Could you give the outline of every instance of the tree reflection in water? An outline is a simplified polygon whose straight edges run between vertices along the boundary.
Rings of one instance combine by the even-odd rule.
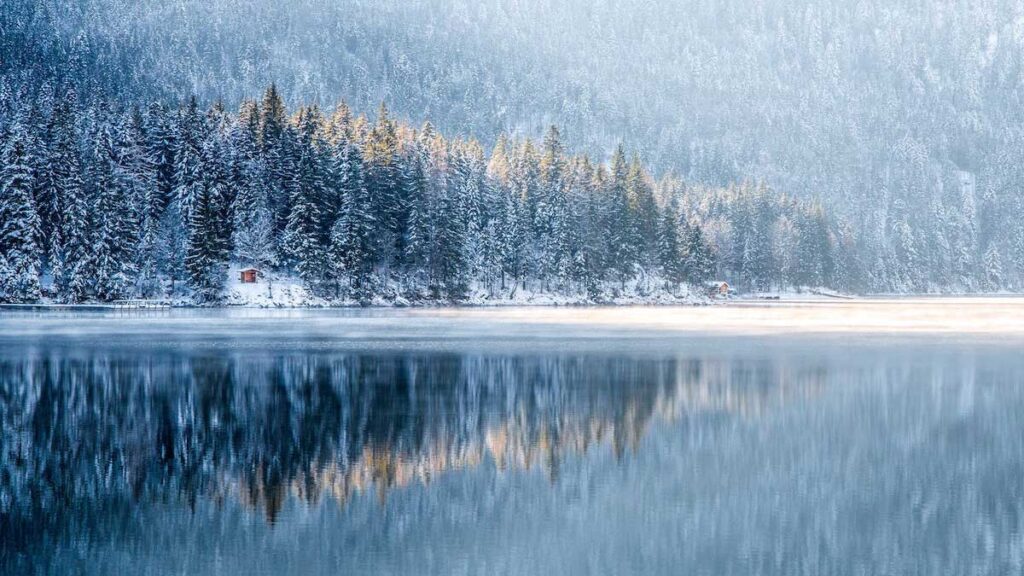
[[[144,501],[193,508],[201,498],[218,505],[231,498],[274,523],[288,498],[314,505],[325,496],[342,505],[358,494],[373,493],[383,501],[389,491],[416,482],[426,484],[446,472],[488,464],[504,472],[541,467],[551,482],[557,482],[562,460],[607,446],[619,459],[638,446],[652,420],[722,412],[756,413],[788,383],[806,392],[817,377],[813,371],[783,377],[778,366],[766,363],[589,356],[388,355],[368,354],[201,355],[174,353],[151,356],[49,352],[0,361],[0,407],[3,428],[0,479],[1,529],[6,561],[29,556],[34,546],[62,538],[61,534],[111,529],[111,517],[130,515],[133,506]]]

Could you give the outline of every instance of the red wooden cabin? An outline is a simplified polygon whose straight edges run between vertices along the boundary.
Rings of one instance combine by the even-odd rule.
[[[240,270],[240,283],[256,283],[259,274],[259,270],[254,268],[248,268]]]

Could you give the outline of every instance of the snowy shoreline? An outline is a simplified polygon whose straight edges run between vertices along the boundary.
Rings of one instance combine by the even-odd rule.
[[[273,297],[260,298],[243,292],[228,291],[222,301],[210,303],[196,303],[184,295],[172,299],[66,304],[47,301],[21,304],[0,304],[0,311],[71,312],[177,309],[213,310],[244,309],[314,310],[375,309],[381,310],[396,309],[440,309],[571,308],[687,307],[768,305],[773,304],[861,303],[920,300],[1023,298],[1023,293],[877,294],[855,295],[807,290],[742,294],[726,298],[715,298],[691,291],[675,294],[662,289],[646,295],[627,294],[594,301],[581,296],[571,296],[540,292],[521,292],[511,298],[475,293],[458,302],[431,299],[409,300],[404,298],[390,299],[379,297],[367,303],[344,299],[331,300],[311,295],[299,285],[284,283],[273,288]]]

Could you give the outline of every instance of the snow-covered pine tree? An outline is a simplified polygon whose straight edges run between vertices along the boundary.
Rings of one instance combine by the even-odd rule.
[[[561,215],[556,222],[556,229],[560,254],[558,259],[557,276],[559,291],[570,293],[575,292],[585,271],[583,268],[584,262],[582,230],[584,223],[582,216],[584,208],[584,194],[582,187],[589,177],[589,173],[585,177],[580,174],[580,160],[575,159],[566,159],[562,190],[556,195],[555,205],[560,207],[558,211]]]
[[[694,285],[700,285],[709,280],[715,272],[715,265],[714,256],[710,246],[706,240],[701,226],[696,223],[689,223],[687,227],[688,231],[685,248],[685,270],[687,281]]]
[[[155,184],[158,195],[155,200],[159,200],[159,204],[154,204],[151,209],[157,209],[161,213],[174,197],[175,181],[175,151],[177,147],[176,133],[173,119],[170,112],[161,103],[154,103],[147,108],[143,120],[148,155],[155,171]]]
[[[685,277],[685,263],[683,259],[683,249],[680,237],[679,216],[674,204],[670,204],[662,212],[657,233],[657,252],[658,262],[664,278],[673,284],[677,284],[683,281]]]
[[[1002,264],[1002,259],[997,246],[993,241],[985,252],[983,258],[983,264],[985,271],[985,286],[986,290],[994,292],[1002,289],[1004,278],[1004,272]]]
[[[86,194],[82,178],[83,169],[75,123],[77,109],[75,92],[69,89],[55,106],[52,122],[53,127],[50,162],[53,178],[56,221],[51,240],[51,266],[56,296],[60,301],[71,303],[80,302],[87,297],[89,286],[89,235]]]
[[[628,170],[623,146],[620,144],[613,156],[611,165],[609,209],[607,213],[607,224],[609,248],[609,261],[617,279],[623,287],[633,275],[640,256],[639,251],[640,240],[632,210],[628,189]]]
[[[771,233],[772,237],[772,246],[774,251],[773,260],[776,265],[774,282],[783,289],[793,285],[794,277],[796,270],[797,232],[792,220],[786,215],[782,215],[773,225]]]
[[[93,292],[98,300],[107,301],[129,298],[133,293],[137,270],[137,253],[139,233],[138,222],[132,195],[132,181],[122,152],[118,146],[114,116],[102,119],[96,141],[95,157],[96,215],[96,227],[92,249]]]
[[[483,151],[477,143],[471,142],[459,142],[452,146],[450,157],[450,177],[447,183],[454,194],[455,210],[458,215],[458,225],[462,227],[462,234],[465,240],[464,253],[466,260],[466,274],[473,278],[479,274],[482,262],[481,232],[486,211],[481,207],[487,195],[485,179],[486,165],[483,159]]]
[[[33,177],[32,166],[35,160],[30,157],[30,136],[23,116],[19,116],[10,127],[0,160],[0,302],[35,302],[41,297],[39,274],[41,265],[40,258],[42,251],[38,243],[40,220],[33,197]]]
[[[258,149],[259,109],[254,102],[244,103],[238,118],[231,131],[230,142],[232,150],[230,177],[235,193],[231,209],[233,225],[232,245],[234,258],[243,265],[251,266],[263,271],[268,287],[268,295],[272,294],[272,267],[277,264],[277,248],[272,214],[269,207],[267,192],[262,176],[265,172],[263,161]]]
[[[642,265],[646,267],[650,267],[655,264],[658,252],[658,244],[657,239],[659,222],[658,209],[651,185],[638,155],[634,155],[629,167],[626,180],[627,195],[629,199],[632,227],[636,245],[636,252]]]
[[[427,189],[428,184],[425,171],[423,153],[418,144],[413,142],[402,163],[402,189],[404,193],[404,238],[402,242],[403,252],[401,256],[402,267],[408,277],[415,281],[422,275],[427,263],[427,247],[430,237]]]
[[[773,261],[773,252],[771,231],[775,216],[772,206],[768,198],[767,189],[764,185],[760,185],[752,196],[748,196],[749,208],[749,230],[745,239],[743,264],[741,274],[753,290],[764,291],[770,290],[772,271],[775,267]]]
[[[188,102],[179,119],[174,157],[174,189],[173,196],[178,205],[178,210],[181,216],[183,229],[187,229],[191,218],[191,211],[203,186],[203,175],[201,171],[203,142],[208,138],[204,120],[199,111],[197,100],[193,96]]]
[[[190,285],[200,302],[214,302],[220,298],[226,276],[226,266],[230,248],[223,231],[227,226],[224,194],[227,184],[226,168],[223,163],[224,154],[218,137],[212,136],[203,143],[199,165],[201,182],[192,199],[192,206],[189,212],[184,263]]]
[[[587,252],[588,275],[596,288],[599,280],[610,278],[611,258],[611,235],[609,226],[613,223],[609,214],[611,206],[609,189],[609,178],[606,166],[599,163],[592,167],[587,185],[586,214],[587,228],[584,232],[584,242]]]
[[[185,259],[188,242],[187,233],[188,229],[181,225],[180,203],[174,199],[167,207],[160,219],[159,224],[157,251],[157,264],[159,273],[169,281],[168,294],[172,296],[177,294],[178,282],[186,278]]]
[[[526,239],[527,235],[525,228],[526,214],[526,209],[513,189],[509,188],[501,191],[503,201],[498,211],[497,219],[497,259],[500,263],[500,286],[503,291],[511,285],[513,294],[520,281],[525,282]]]
[[[365,181],[371,204],[372,213],[377,226],[374,236],[376,243],[376,251],[385,267],[390,269],[396,262],[403,250],[401,243],[405,232],[399,229],[403,207],[401,200],[401,172],[399,164],[399,149],[395,123],[391,120],[387,107],[382,103],[379,109],[376,123],[371,130],[363,148],[363,159],[365,167]]]
[[[135,282],[138,294],[148,297],[157,294],[160,290],[157,268],[157,243],[159,232],[159,220],[163,211],[163,196],[159,189],[159,164],[153,156],[145,126],[145,119],[137,109],[126,115],[120,130],[121,170],[129,187],[129,205],[134,219],[133,226],[137,231],[138,237],[133,243],[137,245],[136,254],[136,275]]]
[[[440,190],[431,219],[435,230],[431,253],[431,288],[436,298],[457,302],[464,297],[469,287],[468,269],[469,264],[466,252],[466,229],[462,222],[463,215],[459,212],[459,203],[455,191],[449,189]]]
[[[372,236],[375,224],[372,213],[372,208],[363,175],[361,156],[356,144],[344,143],[335,147],[333,154],[333,179],[341,204],[338,218],[332,227],[328,261],[338,287],[346,280],[349,295],[362,302],[368,302],[372,296],[372,275],[374,263],[374,249]]]
[[[317,289],[323,277],[324,263],[321,238],[324,200],[326,196],[324,161],[318,148],[317,137],[319,115],[315,109],[301,110],[298,131],[298,161],[296,165],[296,183],[292,188],[291,207],[283,239],[284,251],[307,287]]]
[[[277,235],[283,235],[290,210],[289,203],[294,183],[295,157],[295,135],[288,123],[285,104],[276,86],[272,84],[265,92],[260,104],[259,118],[258,142],[265,170],[264,179],[267,190],[268,204],[274,217],[274,230]],[[280,260],[284,260],[282,251]]]
[[[56,173],[57,165],[54,161],[56,130],[56,108],[58,100],[48,82],[41,87],[30,108],[28,120],[29,131],[32,136],[29,148],[29,156],[34,159],[31,169],[33,173],[33,197],[40,221],[39,234],[36,242],[42,249],[41,259],[43,274],[52,276],[53,261],[51,250],[58,218],[58,198],[60,191],[56,182],[60,176]]]
[[[520,244],[518,249],[521,253],[518,262],[520,269],[517,277],[525,289],[528,281],[537,277],[536,268],[539,263],[538,244],[534,232],[537,209],[541,193],[540,191],[539,156],[532,141],[528,139],[519,143],[514,152],[512,167],[511,189],[518,205],[513,213],[518,219],[516,228]]]
[[[532,233],[535,243],[537,274],[543,281],[543,285],[548,288],[550,280],[555,278],[561,269],[565,268],[568,255],[564,242],[567,223],[565,188],[566,169],[564,151],[560,133],[556,127],[550,126],[543,141],[542,154],[539,166],[540,180],[533,216]]]

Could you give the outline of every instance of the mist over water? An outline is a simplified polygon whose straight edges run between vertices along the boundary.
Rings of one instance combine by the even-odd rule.
[[[1024,410],[1024,361],[1015,346],[978,335],[953,339],[912,332],[901,340],[831,335],[690,332],[651,327],[644,309],[636,309],[636,323],[610,322],[607,310],[580,311],[579,317],[602,320],[582,329],[553,310],[542,323],[510,320],[517,312],[306,313],[286,320],[262,313],[220,321],[195,319],[191,342],[173,343],[176,315],[94,320],[94,333],[82,333],[74,319],[0,317],[0,327],[23,330],[0,343],[0,573],[23,574],[452,574],[678,574],[1006,574],[1020,571]],[[409,328],[363,348],[330,333],[361,334],[398,313]],[[663,323],[684,325],[701,312],[664,311]],[[778,308],[775,318],[800,316],[794,308]],[[510,332],[522,345],[505,347],[501,336]],[[563,339],[579,331],[591,338]]]

